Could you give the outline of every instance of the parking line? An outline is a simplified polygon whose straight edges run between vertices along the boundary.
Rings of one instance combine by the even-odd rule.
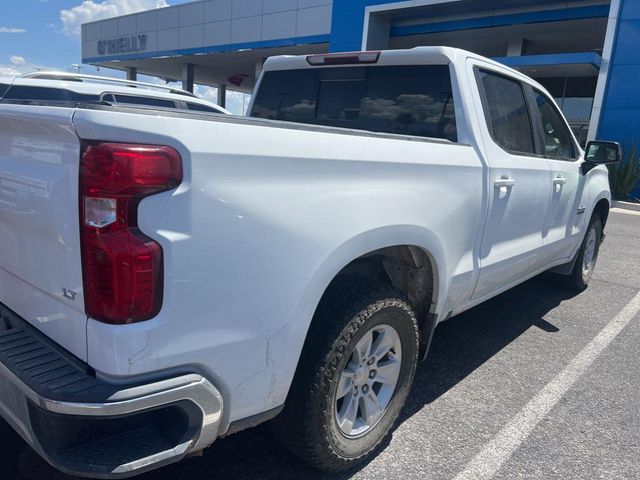
[[[467,465],[465,469],[456,476],[454,480],[488,480],[494,477],[503,465],[527,438],[538,424],[553,408],[593,363],[596,359],[640,311],[640,291],[635,296],[562,371],[537,394],[490,442],[485,445],[482,449]]]
[[[640,216],[640,211],[626,209],[620,208],[611,208],[611,210],[612,212],[625,214],[631,215],[635,215]]]

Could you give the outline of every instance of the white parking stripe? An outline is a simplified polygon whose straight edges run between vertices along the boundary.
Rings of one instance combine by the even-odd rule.
[[[620,213],[631,215],[635,215],[640,216],[640,211],[626,209],[618,208],[611,208],[610,210],[611,212]]]
[[[491,479],[531,433],[538,424],[552,409],[592,364],[597,357],[616,337],[640,311],[640,291],[560,373],[533,398],[471,461],[462,472],[456,476],[454,480],[472,480]]]

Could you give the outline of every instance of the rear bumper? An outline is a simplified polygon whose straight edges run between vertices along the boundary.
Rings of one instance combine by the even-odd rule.
[[[0,415],[44,458],[59,470],[76,475],[97,478],[121,478],[136,475],[179,460],[212,444],[218,436],[222,417],[223,401],[219,392],[207,379],[197,374],[188,374],[152,382],[125,386],[109,384],[96,379],[89,368],[43,336],[0,303]]]

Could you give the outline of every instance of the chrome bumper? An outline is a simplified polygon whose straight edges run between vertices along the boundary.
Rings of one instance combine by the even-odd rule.
[[[205,378],[198,374],[190,374],[127,387],[103,383],[91,376],[88,369],[27,325],[12,312],[0,305],[0,323],[9,327],[0,332],[0,414],[38,453],[56,468],[70,474],[95,478],[121,478],[136,475],[179,460],[212,444],[218,436],[223,412],[223,399],[218,390]],[[95,438],[87,438],[87,431],[99,432]]]

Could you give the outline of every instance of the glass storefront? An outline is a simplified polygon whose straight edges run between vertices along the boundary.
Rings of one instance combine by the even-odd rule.
[[[566,117],[580,144],[584,147],[586,143],[597,80],[597,76],[589,77],[558,77],[536,78],[552,95]]]

